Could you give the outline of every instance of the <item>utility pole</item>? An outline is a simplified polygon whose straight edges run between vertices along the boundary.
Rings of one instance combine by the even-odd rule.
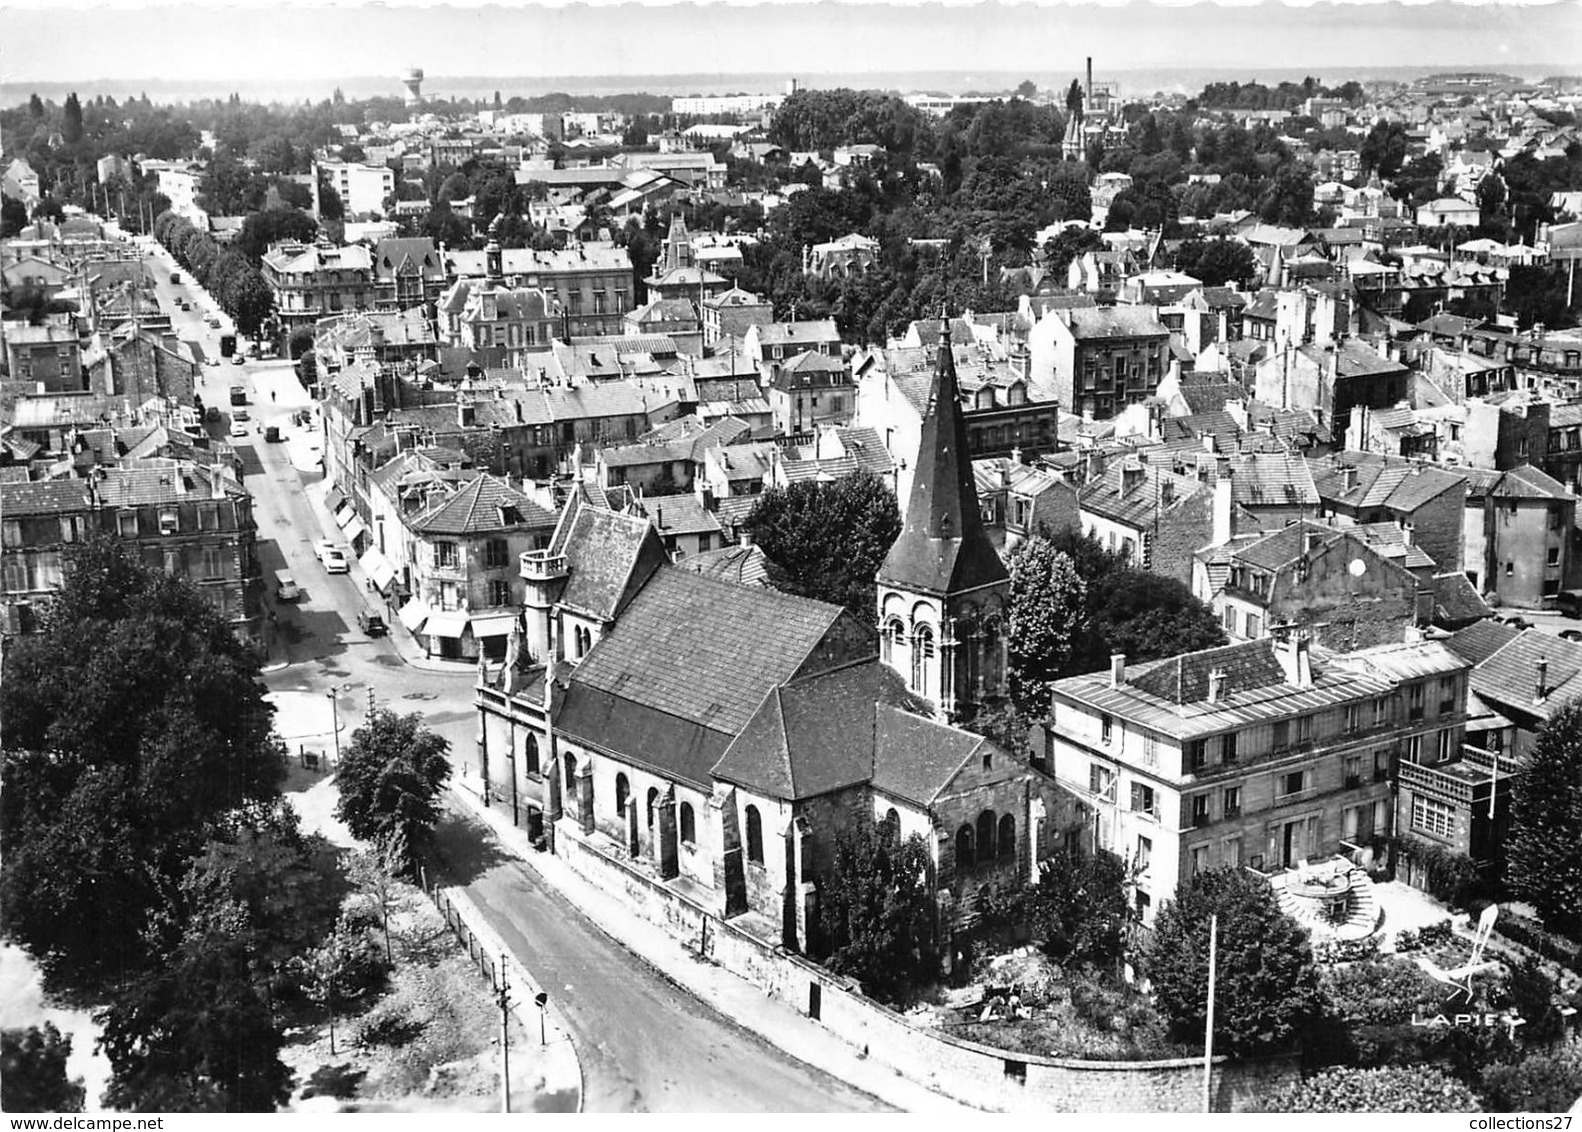
[[[1207,1004],[1205,1030],[1203,1101],[1203,1109],[1205,1113],[1212,1111],[1212,1062],[1217,950],[1217,914],[1211,914],[1209,943]]]
[[[498,1001],[501,1013],[500,1041],[502,1057],[501,1093],[502,1113],[511,1112],[509,1069],[509,1036],[508,1032],[510,997],[506,971],[506,955],[502,952],[500,959]]]
[[[338,708],[337,694],[340,689],[333,686],[326,694],[330,700],[332,708],[332,733],[336,767],[338,768],[340,756]]]

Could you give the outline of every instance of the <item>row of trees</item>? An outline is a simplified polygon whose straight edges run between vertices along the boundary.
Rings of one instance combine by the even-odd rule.
[[[193,276],[234,320],[239,331],[248,336],[255,336],[272,313],[274,305],[273,293],[259,271],[241,251],[221,248],[207,232],[200,231],[184,217],[167,211],[156,219],[153,234]]]

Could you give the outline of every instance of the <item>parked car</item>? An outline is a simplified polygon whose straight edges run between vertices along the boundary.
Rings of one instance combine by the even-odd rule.
[[[207,326],[214,329],[218,329],[222,326],[220,319],[216,316],[210,314],[205,320]]]
[[[275,591],[277,600],[284,602],[295,602],[300,596],[300,590],[290,572],[285,570],[275,571],[276,586]]]
[[[177,272],[172,272],[170,275],[169,280],[172,285],[181,285],[181,275]]]
[[[245,364],[245,360],[242,354],[238,353],[233,355],[230,362],[234,365],[241,365]]]
[[[323,563],[325,552],[336,549],[336,544],[332,541],[328,539],[322,539],[315,542],[313,548],[315,556]]]
[[[281,432],[278,426],[267,426],[265,430],[265,440],[272,443],[281,441],[282,437]]]
[[[234,406],[232,410],[232,417],[233,421],[245,422],[250,420],[249,410],[244,406]]]
[[[329,547],[324,552],[322,559],[325,572],[329,574],[342,574],[349,573],[349,561],[343,552],[337,547]]]
[[[1582,630],[1576,629],[1567,629],[1562,631],[1558,634],[1561,639],[1571,641],[1582,641]]]
[[[379,613],[365,608],[359,611],[357,619],[359,628],[369,637],[385,636],[389,631],[383,616]]]
[[[229,430],[229,435],[234,438],[241,438],[249,436],[249,431],[245,422],[233,419],[232,423]]]
[[[1564,616],[1575,619],[1582,616],[1582,590],[1574,589],[1560,591],[1556,598],[1556,610]]]

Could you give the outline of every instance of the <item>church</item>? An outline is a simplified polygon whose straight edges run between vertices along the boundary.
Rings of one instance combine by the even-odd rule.
[[[673,565],[648,521],[599,507],[581,491],[570,499],[548,548],[522,555],[527,605],[504,673],[478,686],[479,771],[488,797],[552,849],[564,839],[584,839],[728,918],[748,917],[790,949],[815,951],[819,884],[830,868],[838,831],[862,822],[926,839],[942,930],[968,925],[984,892],[1031,882],[1076,816],[1059,811],[1061,796],[1048,769],[956,725],[1004,695],[1008,575],[982,524],[948,336],[941,344],[905,524],[877,576],[877,632],[840,606],[717,579]]]

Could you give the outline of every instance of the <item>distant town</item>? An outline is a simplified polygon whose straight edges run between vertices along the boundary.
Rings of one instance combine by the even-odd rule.
[[[383,93],[279,102],[35,94],[0,112],[1,835],[0,1082],[6,1112],[512,1111],[1563,1112],[1582,1103],[1582,295],[1582,76],[1455,72],[1233,80],[1143,98],[1091,58],[1079,74],[968,94],[780,85],[751,94],[437,94],[421,66],[393,72]]]

